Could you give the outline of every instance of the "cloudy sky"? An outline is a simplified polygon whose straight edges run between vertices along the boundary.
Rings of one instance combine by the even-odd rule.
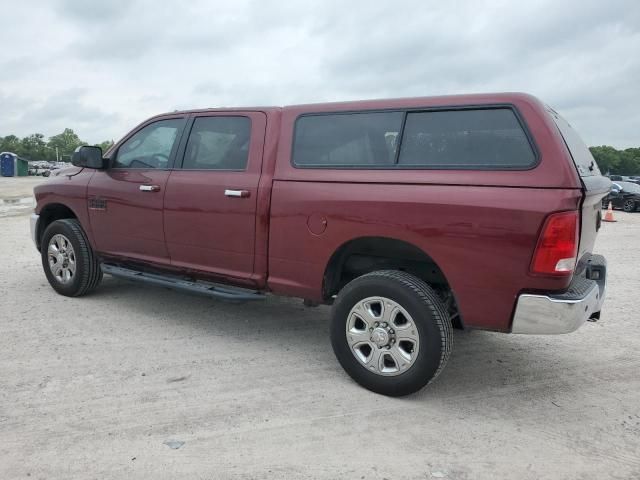
[[[555,108],[575,126],[589,145],[640,146],[640,0],[492,1],[355,0],[281,1],[254,0],[165,2],[158,0],[23,0],[19,2],[0,0],[3,28],[0,50],[0,135],[41,132],[48,137],[70,126],[87,142],[117,139],[144,118],[160,112],[193,107],[271,105],[358,99],[502,91],[524,91],[536,95]]]

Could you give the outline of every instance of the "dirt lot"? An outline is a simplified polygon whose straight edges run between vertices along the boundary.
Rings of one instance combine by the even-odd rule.
[[[0,265],[0,479],[32,478],[99,479],[147,478],[158,479],[284,478],[427,479],[640,478],[640,343],[637,296],[640,285],[640,214],[615,213],[620,222],[603,226],[597,250],[607,256],[610,265],[608,295],[601,321],[587,324],[574,334],[550,337],[514,336],[475,331],[456,333],[454,353],[447,368],[433,385],[410,398],[392,399],[372,394],[353,383],[335,361],[328,338],[328,308],[305,309],[299,300],[272,298],[263,303],[234,305],[106,278],[97,293],[77,300],[59,296],[48,286],[29,236],[28,218],[23,209],[0,213],[0,238],[3,252]],[[0,184],[0,198],[19,197],[32,186],[10,178]],[[169,441],[185,442],[175,450],[164,444]]]
[[[46,178],[41,176],[13,177],[4,177],[0,176],[0,217],[29,213],[33,208],[35,204],[32,195],[32,190],[34,186],[46,180]]]

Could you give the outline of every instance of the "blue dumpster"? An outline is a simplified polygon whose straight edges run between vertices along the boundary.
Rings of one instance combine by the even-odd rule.
[[[9,177],[13,176],[17,173],[15,171],[16,157],[17,157],[14,153],[4,152],[0,154],[0,173],[2,176]]]

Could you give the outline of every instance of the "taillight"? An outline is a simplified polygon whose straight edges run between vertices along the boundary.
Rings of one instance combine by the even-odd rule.
[[[578,211],[571,211],[552,214],[548,216],[541,231],[531,265],[531,272],[536,274],[555,275],[571,275],[575,267],[578,247]]]

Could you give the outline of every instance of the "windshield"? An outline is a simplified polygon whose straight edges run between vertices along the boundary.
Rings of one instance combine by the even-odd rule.
[[[621,187],[623,191],[631,193],[636,193],[640,194],[640,185],[633,183],[629,182],[617,181],[619,182],[614,182]]]

